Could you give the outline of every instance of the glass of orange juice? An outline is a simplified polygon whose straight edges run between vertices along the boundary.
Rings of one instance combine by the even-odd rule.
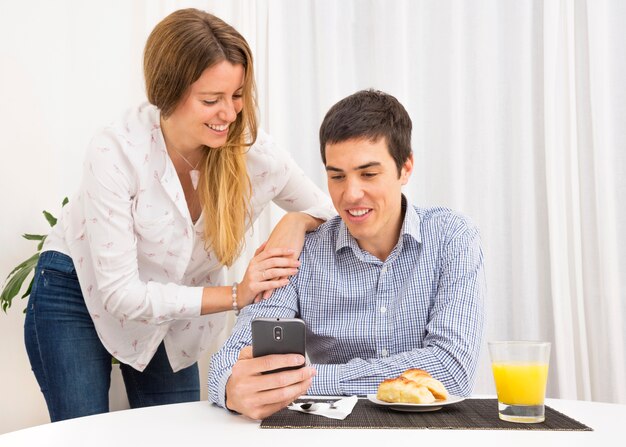
[[[512,422],[529,423],[543,422],[545,420],[544,401],[547,381],[550,350],[550,343],[537,341],[495,341],[488,343],[498,400],[499,417],[503,420]]]

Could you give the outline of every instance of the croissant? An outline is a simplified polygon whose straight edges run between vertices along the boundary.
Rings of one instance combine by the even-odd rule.
[[[419,403],[423,404],[432,403],[436,400],[444,400],[448,398],[448,393],[444,385],[438,380],[433,378],[428,372],[420,369],[413,368],[406,371],[396,378],[384,380],[378,387],[377,398],[383,401],[395,403]]]
[[[446,400],[448,397],[448,393],[444,385],[439,381],[431,377],[422,376],[418,376],[413,379],[413,382],[421,386],[425,386],[433,395],[437,400]]]
[[[419,385],[415,382],[400,376],[400,377],[385,380],[378,386],[377,399],[388,402],[417,403],[421,404],[434,402],[435,398],[431,392],[424,386]]]
[[[433,377],[426,371],[421,369],[413,368],[407,370],[400,375],[410,380],[414,380],[417,377]]]

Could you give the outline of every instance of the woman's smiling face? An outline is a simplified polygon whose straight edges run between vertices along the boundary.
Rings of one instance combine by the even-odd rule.
[[[226,60],[204,70],[200,77],[191,85],[185,97],[170,116],[166,117],[167,137],[176,147],[180,152],[191,152],[203,146],[217,148],[222,146],[226,143],[230,126],[236,119],[243,107],[242,95],[244,78],[244,67],[240,64],[232,64]]]

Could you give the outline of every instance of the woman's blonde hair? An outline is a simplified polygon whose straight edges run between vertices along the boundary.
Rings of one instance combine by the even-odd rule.
[[[230,266],[240,254],[250,213],[251,187],[246,165],[246,149],[255,142],[257,137],[256,96],[252,54],[246,40],[231,26],[211,14],[195,9],[183,9],[170,14],[157,25],[148,38],[144,53],[144,72],[148,100],[160,109],[161,115],[165,118],[172,114],[191,86],[207,68],[223,61],[242,65],[244,69],[244,81],[242,94],[243,108],[229,128],[229,133],[225,145],[219,148],[207,148],[201,163],[199,197],[204,215],[204,237],[206,250],[212,248],[218,259],[223,265]]]

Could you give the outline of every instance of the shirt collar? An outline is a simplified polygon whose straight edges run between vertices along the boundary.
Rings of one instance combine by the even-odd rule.
[[[404,236],[408,236],[415,240],[417,243],[421,243],[420,222],[420,218],[415,209],[406,198],[404,194],[402,194],[402,207],[405,211],[404,220],[401,228],[400,237],[396,247],[400,250],[402,249]],[[342,219],[336,243],[336,252],[338,252],[345,247],[350,247],[358,257],[362,251],[358,244],[349,232],[345,223]]]

